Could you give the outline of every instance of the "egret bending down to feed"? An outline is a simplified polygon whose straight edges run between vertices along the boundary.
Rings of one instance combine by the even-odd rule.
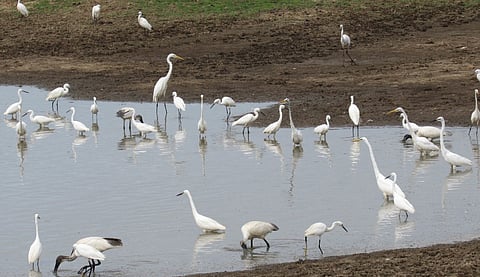
[[[443,134],[445,126],[445,122],[444,118],[440,116],[436,120],[440,122],[441,122],[442,127],[441,128],[440,143],[441,149],[441,153],[445,161],[447,161],[451,166],[452,173],[453,172],[455,172],[457,166],[472,166],[472,161],[462,156],[457,154],[450,151],[445,147],[444,140],[444,136]]]
[[[341,40],[340,40],[343,52],[343,64],[345,61],[345,53],[350,58],[351,62],[351,63],[356,65],[356,63],[350,55],[349,52],[349,50],[351,43],[350,37],[346,34],[344,33],[343,24],[340,24],[341,36]]]
[[[471,129],[474,124],[476,125],[476,135],[478,135],[478,129],[480,122],[480,111],[478,107],[478,105],[477,98],[479,93],[478,89],[476,89],[474,90],[475,102],[475,108],[471,115],[471,123],[468,134],[470,135],[470,133]]]
[[[22,89],[18,89],[17,92],[18,97],[19,101],[16,102],[11,104],[5,111],[4,114],[4,116],[11,115],[12,120],[13,119],[17,119],[21,109],[23,100],[21,94],[23,92],[28,93],[28,92]]]
[[[129,120],[129,130],[131,135],[131,128],[132,116],[134,109],[131,107],[122,107],[116,112],[116,116],[122,119],[123,121],[123,126],[124,136],[125,134],[125,121],[128,120]]]
[[[145,138],[148,133],[155,132],[158,130],[153,126],[143,122],[143,118],[142,120],[140,116],[140,121],[137,121],[136,118],[135,114],[135,110],[133,108],[132,113],[131,121],[133,122],[133,124],[137,129],[140,133],[141,136]]]
[[[148,21],[147,19],[143,17],[143,15],[141,11],[139,11],[138,14],[138,18],[137,18],[139,25],[147,31],[152,31],[152,26]]]
[[[275,224],[261,221],[251,221],[246,223],[241,227],[241,231],[244,238],[240,241],[240,244],[243,249],[247,249],[246,241],[251,240],[251,247],[253,250],[253,239],[256,238],[263,239],[267,246],[267,251],[271,246],[265,238],[268,234],[279,229]]]
[[[184,191],[177,194],[177,196],[180,196],[186,194],[189,199],[190,204],[195,221],[198,227],[202,229],[205,232],[214,232],[225,231],[226,227],[219,223],[215,220],[211,218],[202,215],[197,212],[196,208],[189,190],[184,190]]]
[[[284,104],[284,103],[288,104],[289,116],[291,131],[291,138],[294,145],[294,147],[301,147],[301,143],[303,142],[303,137],[301,131],[296,129],[293,122],[292,118],[291,105],[289,98],[286,98],[279,103]]]
[[[23,115],[30,114],[29,117],[31,122],[34,123],[38,124],[40,129],[43,128],[44,128],[50,123],[56,121],[54,120],[56,119],[45,116],[39,115],[34,115],[34,111],[33,110],[29,110]]]
[[[183,99],[181,97],[177,96],[177,92],[173,91],[175,92],[172,92],[173,100],[173,102],[178,111],[179,118],[181,118],[181,111],[185,111],[186,110],[186,106]]]
[[[387,200],[391,196],[393,196],[392,184],[393,184],[392,180],[389,179],[384,176],[380,171],[377,165],[373,151],[371,145],[366,137],[363,137],[359,139],[365,142],[365,143],[368,147],[372,164],[374,171],[375,176],[377,185],[379,189],[383,194],[384,199]],[[396,185],[397,189],[397,193],[404,197],[405,197],[405,195],[398,185]]]
[[[220,100],[221,99],[215,99],[211,106],[210,105],[210,109],[214,107],[215,103],[216,104],[224,105],[226,110],[227,116],[226,120],[228,123],[228,120],[231,114],[231,107],[235,107],[236,106],[235,102],[231,97],[225,96]]]
[[[310,236],[318,236],[319,238],[318,248],[319,248],[322,255],[324,253],[321,247],[321,237],[325,232],[329,232],[335,228],[335,226],[340,226],[346,231],[344,232],[349,232],[341,221],[336,221],[332,223],[330,227],[327,227],[327,225],[321,222],[315,223],[305,230],[305,249],[307,249],[307,237]]]
[[[71,117],[71,123],[80,136],[84,135],[84,133],[90,131],[90,130],[86,125],[79,121],[75,121],[74,118],[75,113],[75,109],[74,107],[70,107],[70,109],[66,112],[72,112]]]
[[[99,4],[92,6],[92,18],[94,23],[95,23],[99,20],[101,8],[101,5]]]
[[[98,120],[98,110],[99,112],[98,106],[96,100],[98,99],[95,97],[93,97],[93,103],[90,107],[90,111],[92,114],[92,123],[93,121],[94,115],[95,117],[95,122],[99,121]]]
[[[27,17],[29,13],[25,5],[18,0],[17,2],[17,6],[16,6],[18,11],[19,11],[22,16]]]
[[[203,100],[204,96],[202,93],[201,97],[200,112],[200,118],[197,124],[197,126],[199,133],[200,138],[202,138],[204,135],[207,129],[207,125],[205,119],[204,120],[203,109]]]
[[[264,134],[268,134],[267,137],[268,139],[273,133],[273,139],[276,140],[276,132],[280,129],[283,116],[282,110],[285,108],[285,105],[281,104],[283,105],[279,105],[279,119],[276,121],[268,125],[263,131]]]
[[[415,210],[412,204],[403,196],[399,194],[397,190],[398,186],[396,184],[396,180],[397,176],[396,173],[392,172],[389,176],[385,177],[388,178],[393,177],[392,187],[394,204],[396,207],[400,209],[399,217],[402,210],[405,212],[406,216],[405,222],[407,220],[409,211],[411,214],[415,214]]]
[[[42,250],[42,245],[39,237],[39,233],[38,220],[40,219],[39,214],[35,214],[34,216],[36,235],[35,240],[34,240],[29,249],[28,256],[28,263],[33,265],[32,266],[32,270],[34,270],[34,265],[36,261],[37,264],[37,270],[40,271],[39,268],[39,261]]]
[[[58,111],[58,103],[59,99],[69,93],[70,85],[67,83],[62,86],[64,87],[58,87],[51,91],[49,93],[46,98],[47,101],[52,101],[52,111],[54,111],[54,110],[53,106],[56,100],[57,113]]]
[[[246,114],[245,114],[238,119],[233,122],[232,125],[233,126],[239,125],[243,125],[243,128],[242,133],[243,135],[246,128],[247,130],[248,135],[250,133],[249,130],[250,125],[258,118],[260,111],[261,113],[260,108],[255,108],[253,111]]]
[[[359,138],[359,130],[360,116],[360,112],[358,107],[355,103],[354,105],[354,96],[352,95],[351,97],[350,95],[351,101],[350,105],[348,109],[349,116],[352,122],[353,122],[352,129],[352,137],[355,137],[354,129],[356,125],[357,131],[357,138]]]
[[[121,239],[115,238],[91,237],[86,237],[77,241],[74,245],[80,245],[78,244],[88,245],[100,252],[103,252],[113,248],[117,248],[123,246]],[[65,261],[74,261],[78,256],[74,248],[69,256],[65,256],[61,255],[56,258],[55,266],[53,272],[56,273],[61,263]],[[88,272],[92,266],[89,262],[89,265],[83,266],[79,271],[79,275],[83,272]],[[96,264],[95,262],[93,266],[97,266],[101,264],[99,260]]]
[[[319,136],[319,138],[321,141],[323,136],[323,140],[327,141],[326,140],[326,135],[329,130],[330,124],[329,125],[329,120],[331,120],[331,119],[330,115],[327,115],[326,118],[326,124],[322,124],[314,128],[314,133],[318,134]]]
[[[173,66],[172,59],[184,60],[183,58],[173,53],[172,53],[168,55],[166,59],[169,66],[168,73],[157,81],[154,87],[153,94],[153,100],[156,104],[156,114],[158,114],[158,103],[160,99],[160,97],[163,97],[164,101],[164,108],[167,113],[167,109],[165,101],[165,97],[169,80],[171,76],[173,70]]]

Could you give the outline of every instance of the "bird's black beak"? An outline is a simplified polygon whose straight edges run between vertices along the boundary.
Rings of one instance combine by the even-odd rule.
[[[392,176],[390,175],[389,175],[384,178],[387,179],[388,179]]]
[[[264,116],[266,116],[266,114],[262,111],[259,112]]]
[[[215,103],[213,103],[212,105],[211,103],[210,109],[214,107]]]
[[[176,196],[180,196],[184,194],[185,193],[181,192],[177,194],[176,195]]]
[[[347,233],[348,231],[346,227],[342,225],[342,227]]]

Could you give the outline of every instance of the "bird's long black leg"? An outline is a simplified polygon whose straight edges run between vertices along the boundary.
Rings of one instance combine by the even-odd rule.
[[[319,242],[318,246],[321,253],[323,256],[323,251],[321,247],[321,238],[319,238]]]
[[[356,63],[350,55],[348,51],[348,47],[346,50],[346,53],[350,59],[352,64],[357,65]]]
[[[265,238],[263,239],[267,246],[267,251],[270,247],[270,245],[266,239]]]
[[[470,135],[471,129],[473,125],[470,125],[470,126],[469,130],[468,135]]]
[[[307,249],[307,236],[305,236],[305,249]]]
[[[251,240],[251,249],[253,249],[253,237]]]
[[[165,99],[164,100],[164,105],[165,113],[168,113]]]
[[[57,98],[56,102],[57,114],[59,112],[58,103],[59,102]]]

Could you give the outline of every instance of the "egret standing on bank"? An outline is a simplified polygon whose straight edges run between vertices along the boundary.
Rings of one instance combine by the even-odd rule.
[[[71,123],[76,131],[78,132],[78,135],[82,136],[86,132],[90,131],[90,130],[86,125],[79,121],[74,120],[75,110],[75,108],[74,107],[70,107],[70,109],[66,112],[72,112],[71,117]]]
[[[147,20],[147,19],[142,16],[142,12],[140,10],[138,13],[138,18],[137,18],[139,25],[143,28],[148,31],[152,31],[152,27],[150,23]]]
[[[19,11],[22,16],[27,17],[29,13],[25,5],[18,0],[17,2],[17,6],[16,6],[18,11]]]
[[[451,166],[452,173],[453,172],[455,172],[457,166],[470,166],[472,165],[472,161],[458,154],[452,152],[448,150],[445,146],[444,141],[444,137],[443,133],[445,128],[445,122],[444,118],[440,116],[436,120],[440,122],[441,122],[441,130],[440,139],[441,153],[445,161],[447,161]]]
[[[253,250],[253,239],[256,238],[263,239],[267,246],[267,251],[271,246],[265,238],[268,234],[279,229],[276,224],[260,221],[251,221],[246,223],[241,227],[241,231],[244,238],[240,241],[240,244],[243,249],[247,249],[246,241],[251,240],[251,247]]]
[[[473,72],[475,72],[476,77],[479,82],[480,80],[480,69],[477,69]]]
[[[163,97],[165,110],[167,113],[167,109],[165,99],[166,92],[167,90],[168,82],[171,76],[173,70],[173,66],[172,59],[184,60],[183,58],[173,53],[172,53],[168,55],[166,59],[169,66],[168,73],[157,81],[154,87],[153,94],[153,102],[156,103],[156,113],[158,116],[158,102],[160,101],[160,97]]]
[[[319,136],[319,138],[321,141],[323,136],[323,140],[326,141],[326,135],[329,130],[330,124],[329,125],[329,120],[331,120],[331,116],[329,115],[327,115],[326,118],[326,123],[324,124],[322,124],[314,128],[314,133],[318,134]]]
[[[215,103],[216,104],[224,105],[226,110],[227,116],[226,120],[228,123],[228,120],[231,114],[231,107],[235,107],[236,106],[235,102],[231,97],[225,96],[220,100],[221,99],[215,99],[211,106],[210,105],[210,109],[214,107]]]
[[[327,227],[327,225],[321,222],[315,223],[305,230],[304,238],[305,240],[305,249],[307,249],[307,237],[310,236],[318,236],[319,238],[318,248],[319,248],[322,255],[324,253],[321,247],[321,237],[325,232],[329,232],[335,228],[336,226],[340,226],[346,231],[344,232],[349,232],[341,221],[336,221],[332,223],[330,227]]]
[[[101,5],[99,4],[92,6],[92,18],[94,23],[95,23],[99,20],[101,8]]]
[[[341,36],[341,40],[340,40],[343,52],[343,65],[345,62],[345,54],[350,58],[351,62],[351,63],[356,65],[356,63],[350,55],[349,52],[349,50],[351,43],[350,37],[346,34],[344,33],[343,24],[340,24]]]
[[[20,113],[23,100],[21,94],[23,92],[28,93],[28,92],[22,89],[18,89],[17,92],[18,97],[19,101],[11,104],[5,111],[4,114],[4,116],[11,115],[12,120],[13,119],[17,119],[20,114],[18,113]]]
[[[33,265],[32,266],[32,270],[34,270],[34,265],[36,261],[37,264],[37,270],[40,271],[39,266],[39,261],[42,250],[42,244],[39,237],[39,234],[38,219],[40,219],[39,214],[35,214],[34,216],[36,235],[35,240],[34,240],[29,249],[28,256],[28,263]]]
[[[46,98],[47,101],[52,101],[52,111],[54,111],[53,104],[54,106],[54,104],[56,100],[57,113],[58,111],[58,103],[59,99],[69,93],[70,86],[67,82],[63,87],[58,87],[51,91],[49,93]]]
[[[197,212],[196,208],[189,190],[184,190],[184,191],[177,194],[176,196],[180,196],[186,194],[189,199],[190,204],[193,216],[196,223],[198,227],[202,229],[205,232],[218,232],[225,231],[226,227],[215,220],[211,218],[202,215]]]
[[[263,131],[264,134],[267,134],[267,138],[270,138],[270,135],[274,134],[273,135],[273,139],[276,140],[276,132],[280,129],[283,116],[282,110],[285,108],[285,105],[281,104],[283,105],[279,105],[279,119],[276,121],[268,125]]]
[[[352,137],[355,137],[354,129],[356,126],[357,132],[357,138],[359,138],[359,131],[360,115],[360,111],[357,105],[355,104],[354,103],[354,96],[352,95],[351,97],[350,95],[351,101],[350,105],[348,109],[349,116],[352,122],[353,122],[352,129]]]
[[[476,134],[478,137],[478,129],[480,122],[480,111],[478,107],[478,105],[477,98],[479,93],[478,89],[475,89],[474,91],[475,103],[475,108],[471,115],[471,126],[470,126],[468,134],[470,135],[470,132],[473,125],[476,125]]]
[[[255,108],[253,111],[246,114],[245,114],[238,119],[233,122],[232,125],[233,126],[239,125],[243,125],[242,133],[244,136],[244,132],[246,128],[247,130],[247,134],[251,133],[249,131],[249,129],[250,125],[258,118],[260,111],[261,113],[260,108]]]

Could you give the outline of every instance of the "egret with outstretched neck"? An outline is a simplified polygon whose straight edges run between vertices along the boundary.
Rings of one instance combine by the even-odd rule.
[[[324,253],[321,247],[321,237],[324,233],[332,231],[337,225],[341,227],[346,231],[344,232],[348,232],[347,228],[344,225],[341,221],[334,221],[329,228],[327,225],[321,222],[318,222],[313,224],[305,230],[304,236],[305,244],[305,249],[307,249],[307,237],[312,236],[318,236],[319,238],[318,247],[322,255],[324,254]]]
[[[70,107],[70,109],[66,112],[72,112],[71,117],[71,123],[80,136],[84,135],[84,133],[90,131],[90,130],[86,125],[79,121],[74,120],[75,110],[75,108],[74,107]]]
[[[39,233],[39,229],[38,220],[40,219],[39,214],[35,214],[34,217],[36,235],[35,239],[31,245],[29,249],[28,256],[28,263],[33,265],[32,266],[32,270],[34,270],[35,261],[37,264],[37,270],[40,271],[39,266],[39,261],[42,250],[42,244],[40,240]]]
[[[292,115],[292,113],[291,102],[289,98],[286,98],[279,103],[284,104],[286,103],[288,106],[289,114],[289,118],[291,130],[291,137],[294,147],[301,147],[301,143],[303,142],[303,136],[300,130],[297,130],[293,122]]]
[[[240,244],[243,249],[247,249],[246,243],[249,239],[251,242],[251,247],[253,250],[253,239],[256,238],[263,239],[267,246],[267,251],[271,246],[265,238],[270,232],[279,230],[278,226],[272,223],[260,221],[251,221],[246,223],[241,227],[241,231],[243,236],[242,241],[241,239]]]
[[[471,130],[473,125],[476,125],[476,134],[478,137],[478,130],[480,122],[480,111],[478,107],[478,102],[477,98],[479,93],[478,89],[475,89],[474,92],[475,102],[475,106],[474,110],[471,115],[471,123],[468,134],[470,135]]]
[[[172,74],[173,69],[173,65],[172,61],[173,59],[184,60],[183,58],[173,53],[172,53],[168,55],[166,59],[169,67],[167,74],[159,79],[156,83],[154,87],[153,94],[153,102],[156,103],[156,113],[158,116],[158,102],[160,101],[160,97],[163,97],[164,103],[165,112],[167,112],[167,109],[165,99],[166,92],[167,90],[168,82]]]
[[[226,227],[215,220],[206,216],[199,214],[196,208],[189,190],[184,190],[184,191],[177,194],[176,196],[187,195],[187,196],[189,200],[193,216],[197,226],[205,232],[220,232],[225,231]]]
[[[445,120],[444,118],[440,116],[435,120],[441,122],[441,132],[440,139],[441,153],[445,161],[447,161],[451,166],[452,173],[453,172],[455,172],[457,166],[472,166],[472,162],[471,160],[453,152],[452,152],[445,147],[444,141],[444,137],[443,133],[445,128]]]
[[[278,120],[268,125],[263,131],[264,134],[267,134],[267,138],[270,138],[271,135],[273,135],[273,139],[276,140],[276,134],[278,131],[280,129],[283,116],[282,110],[285,108],[285,105],[279,105],[279,116]]]
[[[203,105],[204,95],[202,94],[200,98],[201,98],[200,109],[200,116],[199,120],[197,124],[197,128],[199,132],[199,136],[200,138],[204,137],[205,133],[207,129],[207,124],[205,119],[204,118],[203,109]]]
[[[39,128],[43,128],[47,126],[50,123],[55,121],[55,119],[50,117],[39,115],[34,115],[34,111],[30,109],[23,115],[29,114],[30,121],[39,125]]]
[[[18,99],[19,99],[17,102],[13,103],[5,110],[4,115],[4,116],[11,115],[12,120],[13,119],[17,119],[20,114],[19,114],[22,107],[22,103],[23,101],[21,94],[23,92],[28,93],[28,92],[22,89],[18,89],[17,91]]]

